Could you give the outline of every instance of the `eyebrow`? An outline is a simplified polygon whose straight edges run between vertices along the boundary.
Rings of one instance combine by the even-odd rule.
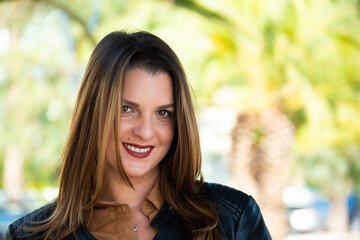
[[[129,105],[134,106],[138,108],[140,105],[134,102],[124,99],[122,99],[122,103],[124,103]]]
[[[135,107],[138,108],[140,107],[140,104],[124,99],[122,99],[122,103],[124,103]],[[159,108],[170,108],[175,106],[175,104],[173,103],[169,103],[171,104],[161,105],[157,107]]]
[[[159,106],[159,108],[170,108],[175,106],[172,102],[171,104],[163,105]]]

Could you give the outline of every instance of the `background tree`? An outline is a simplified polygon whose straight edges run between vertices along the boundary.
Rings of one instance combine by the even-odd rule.
[[[240,131],[249,131],[243,122],[250,121],[247,126],[256,126],[259,120],[256,116],[273,108],[278,109],[290,117],[296,128],[296,143],[294,147],[295,164],[293,177],[321,190],[332,199],[335,224],[330,224],[330,228],[346,228],[346,216],[345,196],[350,190],[359,186],[359,169],[353,159],[358,157],[359,141],[358,137],[359,125],[356,120],[359,113],[359,70],[356,64],[359,60],[359,37],[356,33],[359,26],[359,15],[357,1],[227,1],[210,6],[216,13],[205,14],[196,7],[189,8],[205,16],[216,16],[227,20],[217,22],[217,27],[210,26],[208,34],[213,43],[213,47],[204,63],[202,81],[196,82],[204,97],[216,104],[224,106],[231,104],[237,107],[239,114],[238,124],[235,128],[233,165],[245,161],[252,156],[258,156],[252,160],[259,158],[258,147],[253,148],[253,152],[238,148],[247,144],[237,142],[241,137]],[[259,136],[259,128],[253,127],[253,143],[265,141],[267,137],[266,132]],[[279,178],[274,169],[263,167],[255,175],[266,176],[268,171],[273,171],[273,181],[277,182]],[[268,156],[276,156],[277,147],[282,138],[273,139],[274,147],[269,149]],[[239,179],[244,176],[244,170],[237,173]],[[254,186],[250,181],[238,184]],[[273,234],[281,232],[273,230]],[[242,152],[241,158],[237,153]],[[353,152],[349,158],[349,151]],[[280,119],[277,123],[281,125]]]

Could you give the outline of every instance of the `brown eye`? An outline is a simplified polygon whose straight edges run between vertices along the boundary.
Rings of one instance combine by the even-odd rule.
[[[169,111],[165,110],[160,110],[160,112],[159,110],[157,114],[161,117],[166,118],[167,118],[171,116],[171,113]]]
[[[124,105],[123,107],[122,105],[122,112],[125,113],[133,111],[132,110],[130,106],[128,106]]]

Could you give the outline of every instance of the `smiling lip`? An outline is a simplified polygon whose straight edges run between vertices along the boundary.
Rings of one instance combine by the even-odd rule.
[[[123,146],[127,152],[128,153],[132,156],[138,158],[144,158],[150,155],[152,151],[154,148],[154,146],[148,145],[143,146],[141,145],[126,143],[122,143]]]

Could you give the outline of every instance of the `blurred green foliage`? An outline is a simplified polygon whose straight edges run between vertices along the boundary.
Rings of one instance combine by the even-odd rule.
[[[163,38],[178,54],[184,65],[194,89],[197,104],[202,108],[212,105],[234,107],[238,112],[257,111],[270,107],[277,107],[288,115],[296,127],[296,141],[294,149],[294,176],[305,179],[308,183],[330,194],[337,191],[346,191],[352,188],[360,188],[360,107],[360,69],[358,65],[360,61],[360,13],[358,0],[228,0],[216,1],[208,0],[196,1],[188,0],[118,1],[114,0],[74,1],[57,0],[37,1],[33,0],[5,1],[1,0],[0,5],[0,132],[0,187],[2,179],[1,173],[7,146],[16,146],[25,156],[25,177],[26,187],[56,185],[56,175],[71,116],[71,110],[85,64],[96,42],[109,32],[116,30],[148,30]]]

